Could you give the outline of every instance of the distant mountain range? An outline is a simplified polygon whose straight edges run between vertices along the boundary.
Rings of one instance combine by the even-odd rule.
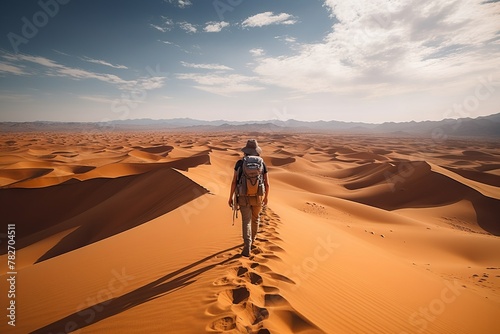
[[[500,113],[488,116],[475,118],[445,119],[440,121],[404,122],[388,122],[380,124],[376,124],[357,122],[327,121],[319,121],[311,122],[292,120],[247,121],[243,122],[218,120],[212,121],[206,121],[187,118],[180,118],[159,120],[147,119],[118,120],[106,122],[90,122],[86,123],[70,122],[49,122],[45,121],[31,122],[0,122],[0,132],[52,131],[96,131],[139,130],[164,130],[175,131],[212,132],[304,132],[367,134],[380,134],[406,136],[431,136],[435,138],[462,137],[500,137]]]

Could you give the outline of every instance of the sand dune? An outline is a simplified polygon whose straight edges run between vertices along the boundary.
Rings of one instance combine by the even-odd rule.
[[[19,133],[0,136],[0,215],[4,222],[16,225],[17,315],[15,327],[0,322],[1,333],[327,333],[500,333],[500,224],[497,211],[500,206],[500,147],[496,142],[451,140],[440,143],[424,139],[303,134],[194,134],[151,132],[70,133]],[[240,223],[232,224],[227,199],[234,166],[248,137],[256,137],[263,148],[272,186],[269,205],[261,217],[261,227],[251,258],[238,257],[242,247]],[[6,270],[1,271],[0,291],[8,291]],[[1,249],[0,262],[7,263],[6,247]]]

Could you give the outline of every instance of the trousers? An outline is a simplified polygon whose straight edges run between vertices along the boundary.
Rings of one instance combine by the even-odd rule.
[[[252,244],[255,239],[257,233],[259,228],[259,218],[262,207],[262,204],[260,196],[255,197],[246,197],[243,199],[239,200],[239,204],[242,218],[242,233],[244,244],[243,252],[249,254],[251,249]]]

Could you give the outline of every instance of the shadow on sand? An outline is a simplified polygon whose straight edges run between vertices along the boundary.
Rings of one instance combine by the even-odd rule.
[[[213,254],[180,269],[166,275],[150,283],[123,295],[88,307],[65,317],[37,330],[30,332],[35,334],[58,333],[66,333],[74,331],[96,323],[118,314],[134,307],[155,299],[187,286],[195,282],[197,276],[212,269],[217,266],[222,265],[239,257],[239,254],[215,263],[190,271],[192,269],[212,259],[217,256],[244,246],[241,244]]]

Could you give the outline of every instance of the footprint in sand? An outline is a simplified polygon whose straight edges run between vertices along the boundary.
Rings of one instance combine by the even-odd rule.
[[[280,293],[278,286],[284,283],[295,284],[293,280],[274,271],[264,263],[271,261],[283,261],[276,254],[285,250],[274,242],[282,240],[278,237],[280,221],[278,216],[269,209],[263,212],[261,227],[252,252],[254,254],[249,258],[240,258],[225,264],[227,268],[226,275],[215,280],[212,285],[221,287],[226,286],[225,290],[218,292],[217,301],[207,308],[207,313],[216,318],[207,325],[208,330],[222,333],[235,331],[256,334],[272,333],[266,326],[266,321],[270,321],[273,314],[281,319],[292,319],[290,330],[293,334],[297,328],[294,324],[299,324],[301,328],[317,329],[314,325],[297,313],[284,297]]]
[[[221,278],[220,278],[213,282],[213,285],[218,286],[227,285],[231,283],[230,279],[227,277],[223,277]]]
[[[282,296],[278,294],[266,294],[265,297],[265,306],[268,307],[278,307],[286,305],[288,305],[288,301]]]
[[[258,274],[254,272],[249,271],[249,269],[245,267],[241,266],[237,269],[237,276],[243,278],[248,282],[249,282],[253,285],[258,285],[262,284],[263,280],[261,276]]]
[[[228,331],[236,328],[236,316],[228,316],[216,320],[211,323],[210,328],[217,331]]]
[[[265,250],[266,249],[271,252],[284,252],[284,249],[277,245],[267,245],[269,246],[265,246]]]

